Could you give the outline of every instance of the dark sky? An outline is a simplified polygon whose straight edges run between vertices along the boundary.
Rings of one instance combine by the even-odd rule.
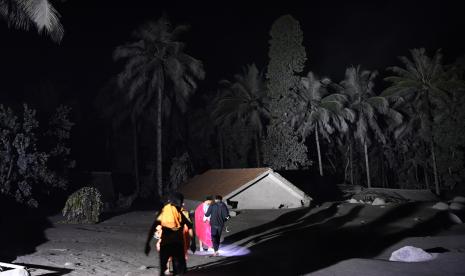
[[[220,78],[229,78],[246,64],[254,62],[261,68],[265,68],[267,64],[269,32],[271,25],[279,16],[290,13],[301,23],[308,57],[307,68],[320,75],[329,76],[335,81],[342,80],[346,66],[361,64],[366,68],[380,70],[382,74],[386,66],[398,64],[397,55],[408,55],[408,48],[425,47],[431,52],[438,48],[442,48],[448,62],[465,52],[464,11],[462,1],[390,1],[366,1],[362,2],[346,1],[269,1],[260,5],[253,1],[159,1],[153,0],[139,1],[67,0],[53,2],[62,16],[62,23],[65,29],[65,35],[61,44],[55,44],[46,36],[39,35],[34,31],[27,32],[8,29],[4,22],[0,22],[0,103],[38,101],[46,105],[48,101],[65,102],[71,99],[78,103],[81,114],[89,122],[93,120],[92,102],[103,85],[122,68],[112,61],[112,52],[115,47],[131,40],[131,32],[143,22],[157,18],[165,11],[175,24],[190,24],[191,30],[185,37],[188,53],[204,62],[207,78],[201,85],[198,93],[214,90]],[[97,142],[92,130],[84,129],[82,125],[91,128],[91,124],[81,122],[81,130],[76,132],[75,138],[80,144],[94,143],[96,148],[101,147],[103,140]],[[54,86],[55,96],[36,91],[49,91]],[[94,131],[100,127],[94,125]]]
[[[63,3],[54,3],[61,15],[66,34],[61,44],[55,44],[47,37],[37,35],[34,31],[26,32],[7,29],[5,24],[0,25],[1,44],[0,59],[0,79],[3,88],[18,96],[18,90],[25,90],[20,86],[29,85],[34,86],[38,80],[64,83],[70,89],[69,93],[79,93],[90,97],[113,75],[120,69],[111,59],[112,51],[116,46],[131,40],[130,32],[145,21],[158,18],[164,10],[175,24],[183,23],[191,25],[191,30],[185,37],[188,52],[204,62],[207,75],[206,82],[214,85],[221,78],[228,77],[237,72],[247,63],[256,62],[259,67],[264,68],[267,62],[269,31],[272,22],[281,15],[289,13],[301,22],[307,51],[309,68],[320,75],[327,75],[338,81],[343,77],[344,70],[347,66],[361,64],[366,68],[382,70],[387,66],[397,63],[396,56],[408,54],[408,48],[425,47],[431,51],[442,47],[447,59],[451,59],[464,52],[464,15],[461,1],[436,1],[430,4],[425,1],[371,1],[351,3],[354,1],[282,1],[278,4],[250,4],[255,1],[214,2],[196,1],[90,1],[68,0]],[[201,2],[205,4],[196,5],[192,2]]]

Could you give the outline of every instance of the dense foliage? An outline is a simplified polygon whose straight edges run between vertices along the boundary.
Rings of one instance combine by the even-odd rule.
[[[305,49],[302,44],[303,38],[303,34],[300,28],[299,22],[289,15],[284,15],[275,21],[270,32],[271,37],[269,55],[270,59],[267,72],[268,88],[269,94],[271,98],[270,107],[270,112],[271,116],[270,123],[267,129],[267,135],[263,143],[264,159],[264,163],[275,169],[287,169],[304,167],[309,163],[307,155],[307,148],[303,141],[297,134],[293,127],[290,126],[291,116],[291,112],[297,105],[292,95],[299,89],[300,80],[297,74],[303,71],[306,55]]]
[[[23,104],[23,113],[19,117],[13,109],[0,105],[0,192],[13,197],[19,202],[26,203],[31,206],[38,207],[38,196],[50,193],[55,188],[66,188],[68,183],[67,174],[68,170],[74,166],[74,161],[69,159],[70,149],[67,145],[72,124],[69,120],[70,107],[60,106],[50,120],[49,129],[45,131],[39,127],[39,123],[36,118],[36,111]]]
[[[302,169],[317,164],[320,175],[335,175],[343,182],[359,185],[400,188],[435,188],[437,193],[444,189],[452,189],[465,182],[465,144],[462,139],[465,129],[464,57],[451,64],[444,64],[440,50],[430,56],[425,49],[411,49],[411,56],[400,58],[401,64],[379,72],[359,65],[347,67],[343,80],[334,81],[315,72],[307,71],[307,55],[299,22],[290,15],[283,15],[271,25],[266,75],[262,73],[255,64],[248,65],[232,78],[220,81],[215,92],[205,92],[195,97],[196,104],[189,109],[188,100],[193,93],[181,82],[176,84],[175,79],[187,72],[187,81],[196,88],[195,81],[204,78],[196,60],[186,57],[182,60],[192,62],[192,72],[180,71],[171,77],[170,65],[182,69],[185,64],[170,54],[184,49],[184,44],[176,42],[177,28],[170,29],[169,24],[159,27],[166,19],[146,25],[136,32],[138,41],[116,48],[115,59],[126,61],[126,67],[118,77],[121,91],[114,96],[120,100],[119,109],[110,116],[125,114],[135,126],[143,113],[155,116],[147,121],[156,122],[158,137],[161,131],[161,118],[165,118],[167,129],[163,134],[165,148],[173,158],[170,165],[161,166],[160,136],[156,141],[158,150],[156,171],[169,170],[171,181],[159,191],[171,189],[185,181],[183,163],[177,156],[186,151],[192,161],[194,173],[210,168],[226,168],[270,166],[275,169]],[[167,87],[159,79],[161,67],[167,75],[164,80],[173,82]],[[167,59],[159,60],[160,56],[152,55],[161,49]],[[377,86],[384,77],[387,87],[384,91]],[[139,127],[132,127],[136,139]],[[156,38],[166,32],[165,40]],[[148,167],[149,160],[140,166]]]

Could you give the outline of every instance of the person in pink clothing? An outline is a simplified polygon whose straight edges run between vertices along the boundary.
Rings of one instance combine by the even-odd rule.
[[[201,251],[202,249],[207,250],[213,247],[211,236],[211,228],[209,218],[204,216],[206,212],[212,201],[212,196],[207,196],[204,202],[197,206],[195,213],[195,232],[197,236],[199,241],[200,249]]]

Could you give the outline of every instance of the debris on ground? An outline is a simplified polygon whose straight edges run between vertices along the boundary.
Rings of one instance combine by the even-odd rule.
[[[420,248],[419,248],[412,246],[405,246],[397,250],[392,253],[390,258],[389,259],[390,261],[407,262],[421,262],[433,260],[437,255],[438,254],[433,253],[429,253]]]

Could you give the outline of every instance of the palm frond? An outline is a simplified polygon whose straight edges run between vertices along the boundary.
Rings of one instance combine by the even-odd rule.
[[[135,42],[116,47],[116,48],[113,52],[113,60],[118,61],[118,60],[132,57],[137,56],[145,56],[145,53],[146,49],[144,41],[140,40],[140,41]]]
[[[6,20],[9,26],[20,29],[29,30],[31,23],[38,29],[39,33],[44,32],[48,34],[52,39],[54,41],[58,43],[62,40],[64,33],[64,29],[59,20],[60,16],[56,9],[52,6],[48,0],[0,0],[0,13]]]
[[[403,87],[391,86],[383,90],[383,91],[380,95],[380,96],[389,98],[390,97],[394,96],[403,97],[407,97],[410,95],[415,93],[417,91],[413,88],[411,87]]]
[[[301,81],[303,88],[304,88],[302,92],[304,97],[309,100],[317,100],[317,101],[321,99],[321,88],[322,84],[321,83],[315,76],[312,72],[308,72],[307,77],[302,78]]]
[[[403,121],[404,116],[399,112],[391,108],[389,108],[387,112],[385,114],[386,117],[393,121],[395,126],[400,125]]]
[[[345,105],[343,104],[347,103],[348,99],[346,95],[338,93],[332,93],[334,94],[330,94],[322,99],[322,102],[330,101],[334,101],[340,103],[341,105]]]
[[[28,30],[32,24],[32,20],[19,3],[19,1],[5,0],[0,0],[0,14],[6,21],[8,27],[12,27],[18,29]]]
[[[367,102],[376,109],[378,113],[383,114],[384,114],[388,111],[389,107],[389,104],[386,98],[378,96],[379,97],[371,97],[367,99]]]
[[[333,116],[332,119],[333,122],[336,127],[336,129],[342,133],[346,133],[348,130],[349,126],[346,121],[346,120],[347,119],[342,116],[336,115],[338,116]]]
[[[185,70],[184,65],[178,60],[176,56],[170,56],[166,58],[164,62],[165,66],[164,67],[166,71],[166,76],[171,80],[174,85],[180,87],[178,86],[182,85],[180,81],[184,75],[185,74]]]
[[[333,113],[334,114],[339,114],[343,107],[343,105],[338,101],[332,100],[334,101],[325,101],[320,103],[320,108],[327,110]]]
[[[366,138],[367,138],[367,134],[368,126],[366,118],[362,116],[360,116],[358,120],[356,122],[356,130],[354,134],[357,139],[363,144],[364,143]]]
[[[403,68],[397,66],[393,66],[391,67],[387,67],[387,69],[385,70],[391,71],[396,74],[402,78],[415,79],[417,79],[417,75],[413,72],[411,72]]]
[[[54,41],[59,42],[62,40],[64,34],[64,30],[59,20],[60,15],[59,14],[54,7],[50,4],[48,0],[25,0],[20,2],[26,12],[30,17],[37,27],[39,32],[43,31],[47,33],[51,36]]]
[[[359,116],[364,116],[367,118],[371,118],[375,116],[375,111],[373,107],[370,103],[363,101],[365,102],[361,102],[360,105]]]

